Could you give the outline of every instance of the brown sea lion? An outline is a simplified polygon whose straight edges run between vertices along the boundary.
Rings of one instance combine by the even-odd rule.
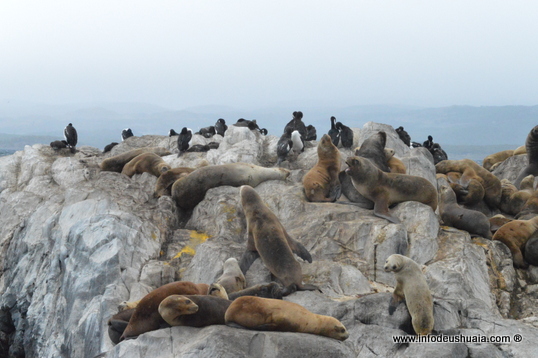
[[[318,160],[314,167],[309,170],[304,176],[302,182],[307,200],[313,202],[334,202],[341,196],[341,187],[339,179],[339,175],[341,163],[341,158],[339,150],[333,143],[329,135],[324,134],[319,143],[317,148]]]
[[[385,172],[390,172],[386,159],[385,151],[384,151],[386,143],[386,134],[384,131],[380,131],[366,139],[361,146],[355,149],[355,155],[364,157],[369,159],[380,169]],[[340,172],[339,179],[341,184],[342,192],[347,199],[352,202],[357,203],[357,206],[366,209],[373,209],[374,203],[359,193],[353,185],[351,179],[344,170]]]
[[[491,233],[493,234],[501,227],[505,224],[514,220],[515,219],[508,218],[501,214],[498,214],[494,216],[490,218],[489,217],[490,227]]]
[[[351,178],[353,184],[359,193],[370,200],[374,201],[374,215],[388,220],[394,223],[400,223],[399,219],[391,215],[389,211],[389,206],[406,201],[417,201],[428,205],[435,211],[437,207],[438,195],[436,189],[428,180],[421,177],[403,174],[385,173],[375,166],[368,158],[357,157],[349,157],[346,162],[349,166],[346,172]]]
[[[525,245],[524,254],[525,261],[531,265],[536,266],[538,266],[538,231],[531,235],[531,236],[527,241]]]
[[[484,200],[489,207],[493,209],[497,208],[501,199],[501,184],[499,179],[490,172],[472,160],[468,159],[463,159],[459,160],[444,160],[435,165],[437,173],[446,173],[454,171],[462,173],[462,185],[465,186],[473,179],[480,181],[478,178],[482,178],[481,179],[481,183],[485,191]]]
[[[123,166],[121,173],[130,177],[131,177],[135,174],[141,174],[145,172],[153,175],[157,177],[166,172],[172,168],[158,155],[150,152],[148,153],[143,153],[137,156]]]
[[[156,154],[160,156],[170,155],[170,152],[164,148],[158,147],[141,147],[143,148],[134,149],[112,157],[105,159],[101,162],[100,167],[102,171],[111,171],[121,173],[124,165],[140,154],[151,152]]]
[[[394,272],[397,284],[395,288],[388,312],[392,314],[399,303],[404,300],[411,316],[413,329],[417,335],[426,335],[431,333],[434,327],[433,300],[432,296],[425,278],[420,267],[416,262],[409,258],[398,254],[393,254],[387,258],[384,268],[385,272]]]
[[[236,258],[228,258],[224,263],[223,268],[223,272],[221,276],[216,280],[216,283],[222,285],[225,289],[228,294],[245,289],[246,287],[246,280]]]
[[[196,284],[186,281],[177,281],[162,286],[150,292],[139,301],[131,318],[120,339],[120,340],[132,338],[146,332],[158,329],[162,326],[166,326],[164,321],[158,312],[158,307],[164,298],[174,294],[187,295],[208,295],[209,284]]]
[[[193,172],[197,168],[181,167],[173,168],[160,175],[156,183],[154,194],[154,197],[171,196],[171,188],[174,182],[179,179]]]
[[[458,202],[464,205],[472,206],[480,202],[484,197],[485,191],[482,185],[483,180],[471,168],[465,170],[465,176],[458,172],[450,172],[446,173],[447,179],[456,195]]]
[[[472,235],[477,235],[489,239],[491,239],[490,223],[487,217],[482,213],[475,210],[467,209],[459,206],[454,192],[450,186],[442,185],[439,189],[439,210],[440,216],[444,224],[458,229],[467,231]]]
[[[263,182],[269,180],[284,180],[291,174],[288,170],[281,168],[268,168],[246,163],[233,163],[203,167],[198,169],[187,176],[175,181],[172,187],[172,197],[175,201],[178,207],[183,210],[190,210],[203,200],[207,191],[212,188],[225,185],[232,186],[250,185],[254,187]]]
[[[172,326],[206,327],[210,325],[225,324],[224,316],[232,301],[214,296],[192,295],[170,295],[161,301],[158,307],[158,311],[165,322]]]
[[[532,195],[532,193],[526,190],[518,190],[510,181],[506,179],[501,179],[501,186],[502,190],[501,195],[501,199],[499,207],[504,213],[511,215],[517,215],[522,209],[527,201]],[[526,180],[524,185],[527,185],[528,180]],[[528,176],[531,177],[534,181],[534,176]]]
[[[523,257],[522,251],[527,241],[538,229],[538,216],[528,220],[515,220],[508,223],[499,228],[493,236],[493,240],[497,240],[503,242],[510,250],[512,254],[514,267],[519,268],[527,268],[528,266]]]
[[[486,169],[490,171],[492,170],[492,166],[505,160],[510,157],[514,154],[514,150],[505,150],[487,156],[483,161],[482,166]]]
[[[527,159],[528,163],[526,167],[522,169],[513,184],[518,188],[520,187],[520,183],[526,176],[531,175],[538,176],[538,125],[531,129],[526,139],[525,146],[527,155]]]
[[[292,293],[296,290],[313,290],[318,288],[310,285],[302,285],[302,271],[301,266],[294,257],[293,252],[308,262],[312,262],[311,255],[302,244],[290,237],[276,216],[267,206],[256,191],[251,186],[243,185],[240,190],[241,203],[246,218],[248,239],[246,250],[241,259],[240,264],[241,269],[244,274],[256,258],[260,257],[265,265],[270,271],[285,287],[284,295]]]
[[[293,302],[255,297],[245,296],[237,299],[230,305],[225,315],[225,321],[227,325],[256,330],[271,331],[297,332],[314,334],[328,337],[343,341],[347,339],[349,335],[344,325],[334,317],[315,314],[302,306]]]
[[[258,297],[278,299],[282,299],[284,288],[279,283],[275,282],[271,282],[267,284],[260,284],[249,287],[242,290],[229,294],[229,299],[234,300],[239,297],[246,296],[254,296]]]
[[[526,151],[526,147],[527,146],[523,145],[515,149],[513,154],[514,156],[517,155],[525,154],[527,153]]]
[[[134,307],[130,309],[122,310],[110,318],[107,323],[108,329],[109,338],[114,344],[118,344],[122,335],[130,320],[135,310]]]
[[[394,149],[390,148],[385,148],[384,152],[386,156],[387,164],[391,173],[407,174],[406,173],[406,168],[403,162],[399,159],[394,156],[395,152]]]

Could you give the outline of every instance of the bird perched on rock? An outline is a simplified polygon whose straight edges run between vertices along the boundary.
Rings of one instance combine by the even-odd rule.
[[[351,148],[353,145],[353,138],[354,134],[352,129],[344,125],[340,122],[337,122],[335,126],[338,130],[340,135],[340,139],[343,147],[347,148]]]
[[[428,135],[428,140],[424,142],[423,143],[423,147],[430,149],[432,148],[433,142],[433,137],[430,135]]]
[[[130,128],[127,128],[123,130],[121,135],[122,137],[122,141],[123,141],[130,137],[135,136]]]
[[[328,130],[328,134],[331,138],[332,142],[337,147],[340,140],[340,132],[336,127],[336,118],[333,116],[332,115],[330,119],[331,121],[331,127],[329,131]]]
[[[177,142],[178,146],[179,153],[178,154],[178,158],[182,154],[188,150],[192,136],[192,132],[189,128],[185,127],[184,126],[179,134]]]
[[[293,143],[291,139],[291,135],[292,129],[288,128],[281,136],[277,144],[277,154],[278,160],[276,165],[279,166],[285,160],[286,160],[288,154],[293,144]]]
[[[169,137],[170,137],[174,136],[179,135],[174,129],[170,129],[169,132]]]
[[[223,118],[219,118],[215,124],[215,128],[216,134],[218,134],[222,136],[224,136],[225,132],[226,131],[228,127],[226,124],[224,119]]]
[[[408,147],[411,146],[411,138],[407,132],[407,131],[404,130],[403,126],[401,126],[397,128],[396,131],[399,137]]]
[[[288,129],[292,129],[291,130],[290,134],[294,130],[298,130],[299,134],[301,135],[303,139],[307,137],[307,130],[305,125],[303,121],[302,122],[303,114],[301,111],[296,111],[294,112],[293,113],[293,119],[289,122],[286,125],[284,129],[284,134]]]
[[[259,126],[257,124],[255,119],[253,120],[247,120],[243,118],[240,118],[234,125],[234,126],[241,127],[247,127],[251,130],[259,130]]]
[[[78,140],[78,135],[76,130],[73,126],[72,123],[70,123],[65,127],[64,132],[64,136],[67,143],[67,147],[69,147],[72,153],[73,151],[74,153]]]
[[[312,125],[308,125],[306,128],[307,130],[307,134],[305,140],[305,141],[309,141],[316,140],[317,138],[316,128]]]

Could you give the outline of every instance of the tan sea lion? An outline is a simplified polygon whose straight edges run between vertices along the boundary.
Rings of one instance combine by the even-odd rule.
[[[100,167],[102,171],[111,171],[121,173],[124,166],[127,163],[137,156],[141,154],[149,152],[154,153],[160,156],[170,155],[171,153],[164,148],[158,147],[141,147],[143,148],[134,149],[112,157],[105,159],[101,162]]]
[[[228,258],[224,263],[223,268],[223,272],[221,276],[216,280],[216,283],[222,285],[225,289],[228,294],[231,293],[242,290],[246,288],[246,280],[236,258]]]
[[[158,311],[165,322],[172,326],[206,327],[210,325],[225,324],[224,318],[226,311],[232,302],[226,299],[212,296],[194,295],[170,295],[161,301],[158,307]]]
[[[399,219],[391,215],[389,211],[389,206],[406,201],[417,201],[428,205],[435,211],[437,207],[438,196],[436,188],[427,180],[421,177],[403,174],[389,173],[385,173],[371,163],[369,159],[358,157],[349,157],[346,162],[349,166],[345,173],[350,176],[353,184],[359,193],[370,200],[374,201],[374,215],[388,220],[394,223],[400,223]]]
[[[523,145],[515,149],[513,155],[519,155],[528,153],[526,151],[526,147],[527,146]]]
[[[505,150],[487,156],[483,161],[482,166],[486,169],[490,171],[491,171],[493,165],[501,162],[514,155],[514,150]]]
[[[135,174],[141,174],[146,172],[155,176],[158,177],[169,170],[171,169],[170,165],[165,162],[159,155],[150,152],[148,153],[143,153],[137,156],[123,166],[121,173],[131,177]]]
[[[492,234],[494,233],[501,227],[505,224],[514,220],[515,219],[508,218],[501,214],[497,214],[489,219],[490,225],[490,230]]]
[[[512,254],[514,267],[519,268],[527,268],[528,266],[523,257],[522,251],[527,241],[538,229],[538,215],[533,218],[528,220],[514,220],[504,225],[496,231],[493,236],[493,240],[497,240],[503,242],[510,250]]]
[[[432,296],[425,278],[420,267],[416,262],[409,258],[398,254],[393,254],[387,258],[384,268],[385,272],[394,272],[397,284],[395,288],[388,312],[392,314],[399,303],[404,300],[411,316],[413,329],[417,335],[426,335],[431,333],[434,327],[433,300]]]
[[[473,179],[475,179],[481,183],[485,191],[484,200],[489,207],[493,209],[497,208],[501,199],[501,184],[499,179],[490,172],[470,159],[464,159],[460,160],[444,160],[435,165],[437,173],[446,173],[455,171],[462,173],[461,183],[464,187]]]
[[[399,159],[394,156],[395,152],[394,149],[390,148],[385,148],[384,152],[385,152],[388,167],[389,167],[391,173],[407,174],[406,173],[406,168],[403,162]]]
[[[188,175],[193,172],[197,168],[181,167],[173,168],[160,175],[156,183],[154,197],[171,196],[171,188],[174,182],[179,179]]]
[[[528,163],[526,167],[522,169],[513,184],[518,188],[520,187],[520,183],[526,176],[531,175],[538,176],[538,125],[531,129],[526,139],[525,145],[527,156],[527,161]]]
[[[301,266],[294,257],[293,252],[308,262],[312,262],[311,255],[302,244],[290,237],[276,216],[267,206],[256,191],[251,186],[243,185],[240,189],[241,204],[246,218],[248,239],[246,250],[240,261],[241,270],[244,274],[256,258],[260,257],[265,265],[270,271],[285,287],[284,295],[290,294],[297,290],[313,290],[318,288],[310,285],[302,285],[302,271]]]
[[[234,326],[256,330],[271,331],[297,332],[314,334],[328,337],[343,341],[347,339],[349,335],[344,325],[334,317],[316,314],[293,302],[255,297],[245,296],[237,299],[230,305],[225,315],[225,321],[227,325]]]
[[[212,188],[225,185],[232,186],[250,185],[254,187],[263,182],[269,180],[284,180],[291,174],[288,170],[281,168],[268,168],[246,163],[233,163],[203,167],[198,169],[187,176],[175,181],[172,187],[172,197],[175,201],[178,207],[183,210],[190,210],[203,200],[207,191]]]
[[[517,215],[521,211],[528,199],[532,196],[532,192],[525,190],[518,190],[510,181],[506,179],[501,179],[501,186],[502,189],[501,194],[501,199],[499,207],[504,213],[511,215]],[[528,185],[528,178],[523,185]],[[534,176],[529,176],[533,182],[534,180]]]
[[[318,160],[314,167],[309,170],[304,176],[302,182],[307,200],[313,202],[334,202],[341,196],[341,187],[339,179],[339,175],[341,163],[341,158],[339,150],[333,143],[329,135],[324,134],[319,143],[317,148]]]
[[[458,229],[467,231],[472,235],[478,235],[487,239],[491,239],[490,223],[486,215],[478,211],[464,208],[459,206],[457,202],[456,195],[450,186],[442,185],[439,189],[439,210],[440,216],[444,224]]]
[[[209,287],[207,284],[196,284],[186,281],[177,281],[162,286],[150,292],[140,300],[127,326],[120,339],[120,340],[133,338],[143,333],[157,329],[165,325],[165,321],[161,317],[158,312],[158,307],[162,300],[167,297],[174,294],[187,295],[207,295]]]

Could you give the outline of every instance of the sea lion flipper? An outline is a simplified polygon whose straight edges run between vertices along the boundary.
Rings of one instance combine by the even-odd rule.
[[[389,315],[392,315],[395,311],[399,304],[403,301],[405,300],[401,299],[398,299],[393,295],[391,298],[389,305]]]
[[[260,256],[258,252],[256,251],[252,251],[246,250],[242,256],[239,264],[240,268],[244,275],[246,273],[254,261]]]
[[[336,184],[338,185],[331,186],[331,187],[328,194],[328,198],[332,199],[331,200],[331,201],[335,201],[339,199],[342,193],[342,188],[340,184]]]
[[[395,224],[399,224],[400,220],[389,213],[388,200],[385,198],[379,198],[375,201],[374,208],[374,215],[386,219]]]

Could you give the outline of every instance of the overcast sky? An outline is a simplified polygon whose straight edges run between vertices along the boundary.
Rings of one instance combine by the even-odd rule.
[[[336,105],[392,104],[425,106],[470,105],[536,105],[538,96],[538,1],[383,0],[317,1],[274,0],[270,1],[137,0],[115,1],[0,0],[0,101],[17,100],[57,104],[100,101],[113,102],[120,101],[153,103],[175,109],[199,105],[260,106],[309,100]]]

